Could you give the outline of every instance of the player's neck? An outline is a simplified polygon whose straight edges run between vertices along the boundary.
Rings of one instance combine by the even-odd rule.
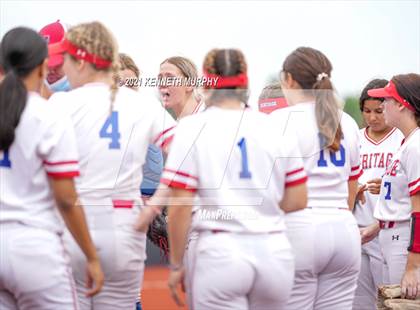
[[[404,122],[401,122],[398,127],[403,134],[405,138],[405,139],[412,133],[413,133],[416,128],[418,128],[417,124],[415,120],[414,120],[411,119]]]
[[[303,90],[293,90],[287,99],[288,103],[291,105],[295,105],[303,103],[314,102],[315,102],[315,99],[311,92],[310,92]]]
[[[391,127],[387,127],[383,130],[379,131],[373,131],[371,127],[368,127],[368,136],[373,140],[376,142],[377,142],[383,139],[387,134],[393,130],[393,128]]]
[[[191,94],[184,105],[179,105],[176,107],[174,107],[174,111],[177,117],[177,119],[180,119],[184,117],[192,114],[196,108],[199,103],[195,98],[196,97],[192,94]]]
[[[102,72],[98,71],[94,73],[93,73],[86,77],[84,82],[83,85],[85,84],[94,83],[103,83],[108,85],[112,85],[113,83],[112,75],[108,72]]]
[[[245,105],[241,101],[234,99],[228,99],[216,102],[215,102],[211,105],[224,109],[235,110],[239,110],[243,109]]]

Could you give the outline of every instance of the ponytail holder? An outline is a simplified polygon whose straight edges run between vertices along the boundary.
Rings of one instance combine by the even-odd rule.
[[[323,80],[325,78],[329,77],[328,74],[327,74],[324,72],[320,73],[317,75],[317,76],[316,80],[319,81]]]

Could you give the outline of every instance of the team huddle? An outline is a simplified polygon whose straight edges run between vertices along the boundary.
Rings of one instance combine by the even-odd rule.
[[[15,28],[3,35],[0,46],[0,309],[142,309],[141,292],[146,254],[146,233],[150,237],[157,220],[167,223],[168,240],[158,241],[169,254],[169,292],[178,305],[185,303],[178,289],[183,286],[188,309],[290,309],[351,310],[376,309],[377,289],[382,284],[401,284],[402,298],[420,299],[420,75],[415,73],[395,75],[391,80],[374,79],[362,90],[359,103],[366,127],[360,130],[353,118],[341,110],[331,79],[332,64],[322,52],[309,47],[299,47],[288,55],[281,66],[279,81],[264,88],[259,100],[259,111],[249,107],[248,65],[242,51],[235,49],[214,49],[208,52],[202,65],[202,78],[213,82],[200,87],[187,82],[176,86],[158,82],[160,101],[127,81],[140,78],[140,71],[128,55],[118,53],[116,40],[108,29],[99,22],[84,23],[68,28],[58,21],[38,31],[23,27]],[[158,81],[177,77],[189,82],[200,78],[196,66],[188,58],[175,56],[160,63]]]

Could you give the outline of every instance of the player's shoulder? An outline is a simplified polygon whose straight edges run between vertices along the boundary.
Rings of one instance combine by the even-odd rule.
[[[341,126],[343,126],[345,131],[350,129],[353,130],[358,133],[360,132],[359,126],[352,116],[351,116],[347,113],[343,111],[342,110],[341,117]]]
[[[90,101],[89,100],[90,97],[86,95],[86,90],[82,87],[72,90],[64,92],[54,92],[48,100],[48,102],[54,106],[60,106],[62,110],[68,110],[74,108],[79,105],[86,101]]]
[[[54,121],[62,115],[61,109],[59,109],[56,105],[50,104],[52,103],[39,95],[39,94],[31,92],[28,97],[28,101],[25,110],[29,117],[41,121]]]
[[[420,128],[417,128],[412,134],[410,138],[404,143],[407,143],[406,149],[410,151],[410,152],[414,152],[420,155]]]

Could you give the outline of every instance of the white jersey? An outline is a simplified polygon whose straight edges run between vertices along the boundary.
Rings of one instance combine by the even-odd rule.
[[[407,139],[403,139],[403,143],[395,154],[382,179],[381,189],[378,200],[374,212],[374,218],[386,221],[400,221],[409,220],[412,212],[410,197],[420,192],[420,165],[419,161],[420,155],[420,129],[416,128]]]
[[[329,207],[348,208],[348,180],[357,179],[362,173],[359,155],[360,146],[359,137],[359,128],[353,119],[347,114],[342,111],[341,118],[341,125],[343,136],[340,146],[340,150],[334,153],[325,148],[321,150],[317,124],[315,114],[315,104],[313,102],[299,104],[274,111],[270,115],[283,127],[280,133],[290,133],[296,136],[303,159],[305,170],[308,175],[308,207]]]
[[[72,178],[79,175],[77,150],[74,132],[69,118],[64,117],[59,111],[36,93],[30,92],[18,126],[15,131],[15,140],[7,152],[0,151],[0,223],[9,222],[19,222],[32,226],[44,228],[57,232],[62,231],[63,225],[55,205],[54,197],[47,177],[60,178]]]
[[[363,175],[359,179],[359,184],[364,184],[368,181],[376,178],[380,178],[384,175],[386,168],[392,160],[393,156],[400,146],[404,137],[400,130],[394,128],[384,137],[379,141],[372,140],[368,135],[368,128],[364,128],[360,130],[360,143],[361,141],[360,157],[363,171]],[[358,203],[354,210],[354,214],[359,225],[360,226],[367,226],[375,222],[373,214],[376,203],[379,197],[378,195],[371,194],[367,191],[364,192],[366,200],[365,204]]]
[[[156,99],[145,94],[136,92],[126,87],[119,88],[113,106],[112,114],[110,110],[110,91],[108,85],[101,83],[91,83],[66,93],[58,93],[50,98],[51,103],[59,105],[70,115],[75,128],[80,156],[80,163],[81,177],[76,179],[78,191],[83,203],[88,205],[97,204],[110,204],[110,200],[131,200],[138,201],[139,195],[138,191],[142,178],[142,169],[149,144],[154,144],[162,148],[171,140],[173,127],[176,121],[164,110]]]
[[[282,199],[285,187],[300,184],[306,182],[306,176],[297,146],[294,141],[286,137],[278,138],[276,127],[265,114],[248,109],[242,110],[229,110],[216,107],[209,107],[202,113],[186,117],[179,122],[163,174],[161,182],[171,187],[186,189],[197,193],[199,206],[193,219],[192,229],[197,231],[210,230],[223,230],[235,232],[259,232],[282,231],[284,227],[283,211],[279,208],[279,203]]]

